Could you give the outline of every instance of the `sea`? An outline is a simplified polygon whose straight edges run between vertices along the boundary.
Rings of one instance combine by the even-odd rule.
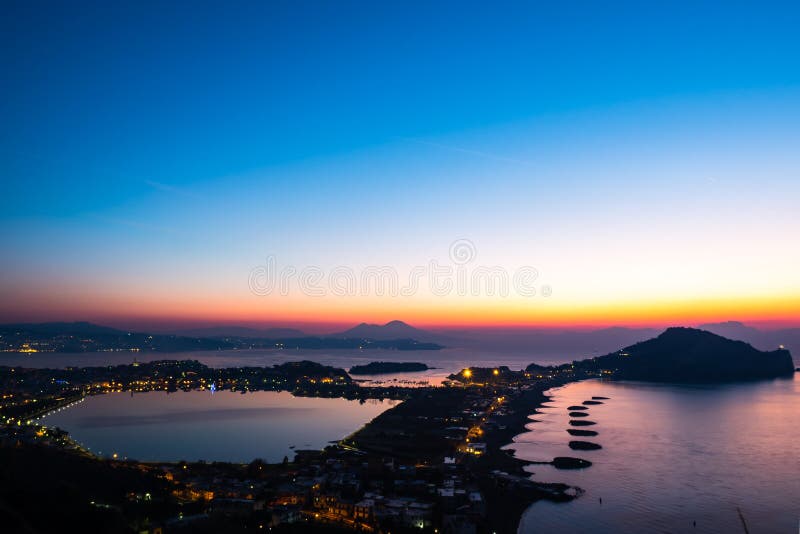
[[[794,533],[800,531],[800,375],[793,378],[717,385],[688,385],[588,380],[549,390],[550,400],[538,409],[532,405],[529,425],[508,446],[518,458],[545,463],[560,455],[587,459],[594,465],[582,470],[558,470],[544,463],[528,466],[534,480],[565,483],[582,488],[582,495],[569,503],[536,502],[522,515],[519,532],[634,533],[644,532],[671,533]],[[90,398],[42,418],[42,423],[67,429],[75,439],[98,454],[157,461],[196,460],[245,462],[257,458],[276,462],[300,449],[317,449],[345,437],[396,403],[392,401],[357,401],[299,398],[285,392],[180,392],[120,393]],[[111,353],[0,355],[0,365],[43,367],[110,365],[159,359],[195,359],[213,367],[268,365],[305,359],[344,368],[373,361],[419,361],[435,368],[425,372],[358,377],[365,384],[437,385],[450,374],[470,366],[524,368],[528,363],[555,364],[577,359],[577,355],[502,353],[454,348],[434,351],[265,350],[143,354]],[[568,408],[589,400],[601,403],[587,405],[587,418],[571,417]],[[577,440],[600,444],[600,450],[572,450],[568,442]],[[575,437],[566,432],[569,427],[597,431],[597,436]],[[588,426],[572,426],[569,421],[580,419],[596,423]]]
[[[547,461],[561,455],[591,460],[593,466],[577,470],[558,470],[549,465],[529,465],[534,480],[565,483],[582,488],[585,493],[570,503],[537,502],[528,509],[521,520],[519,532],[624,533],[797,533],[800,522],[800,375],[793,378],[719,385],[685,385],[591,380],[569,384],[550,391],[551,400],[532,414],[526,432],[515,437],[511,446],[518,458],[534,461]],[[588,417],[570,417],[568,409],[594,397],[608,397],[587,408]],[[570,440],[580,440],[602,445],[601,450],[579,451],[569,448]],[[597,437],[573,437],[565,431],[569,428],[597,431]],[[572,418],[597,423],[589,426],[571,426]]]

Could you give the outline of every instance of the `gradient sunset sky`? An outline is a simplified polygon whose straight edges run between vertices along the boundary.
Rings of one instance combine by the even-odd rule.
[[[198,3],[100,2],[4,2],[0,19],[0,321],[88,320],[113,325],[241,324],[292,325],[320,331],[357,323],[401,319],[419,326],[579,326],[688,324],[733,319],[768,326],[800,325],[800,8],[797,3],[742,2],[630,3],[569,2],[479,3],[300,2]],[[435,294],[424,284],[410,296],[338,295],[311,296],[294,286],[285,294],[257,295],[249,283],[252,273],[271,256],[279,268],[349,268],[358,274],[370,266],[392,266],[403,280],[417,266],[452,263],[450,244],[465,239],[475,246],[469,267],[501,267],[511,274],[524,265],[537,268],[537,295]]]

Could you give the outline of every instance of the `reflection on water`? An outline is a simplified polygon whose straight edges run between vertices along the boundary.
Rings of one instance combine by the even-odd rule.
[[[739,510],[751,533],[796,532],[800,510],[800,433],[796,421],[800,411],[800,380],[792,379],[730,385],[688,386],[584,381],[553,390],[552,400],[534,414],[527,432],[516,437],[511,447],[520,458],[546,462],[556,456],[574,456],[593,461],[592,468],[574,471],[556,470],[550,465],[530,465],[535,480],[564,482],[582,487],[587,493],[571,503],[540,502],[531,506],[523,517],[519,532],[730,532],[744,532]],[[593,396],[610,397],[603,404],[588,406],[587,414],[598,424],[588,427],[571,427],[567,407],[580,404]],[[582,440],[602,444],[603,450],[577,451],[569,449],[569,440]],[[583,428],[598,431],[595,437],[570,437],[567,428]]]
[[[209,391],[176,392],[151,392],[138,394],[116,393],[88,398],[72,407],[49,415],[40,420],[42,424],[67,430],[73,438],[96,453],[108,456],[113,454],[138,460],[189,461],[195,460],[248,462],[256,458],[278,463],[286,455],[293,457],[293,449],[321,449],[331,441],[343,438],[398,402],[370,400],[363,403],[341,399],[295,397],[286,392],[255,392],[244,394],[221,390],[212,395]]]

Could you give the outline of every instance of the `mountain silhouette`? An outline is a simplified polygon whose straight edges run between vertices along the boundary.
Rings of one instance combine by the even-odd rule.
[[[328,335],[328,337],[345,338],[355,338],[377,340],[412,339],[425,342],[437,342],[442,337],[434,333],[413,327],[402,321],[398,320],[393,320],[383,325],[363,323],[345,331]]]
[[[773,350],[782,346],[796,354],[800,353],[800,328],[785,328],[770,330],[763,330],[752,327],[738,321],[728,321],[726,322],[705,324],[698,327],[700,328],[731,339],[744,341],[761,350]]]
[[[671,327],[655,338],[635,344],[608,355],[579,362],[575,367],[612,370],[615,378],[622,379],[673,382],[716,382],[770,378],[793,375],[794,368],[790,352],[784,349],[761,351],[742,341],[731,340],[704,330],[681,327]]]

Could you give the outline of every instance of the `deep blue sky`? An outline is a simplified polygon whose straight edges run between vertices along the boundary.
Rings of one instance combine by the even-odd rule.
[[[800,6],[795,2],[523,2],[519,3],[299,2],[25,2],[3,2],[0,20],[0,247],[7,252],[0,289],[8,318],[31,302],[23,317],[39,317],[80,304],[92,313],[119,312],[120,306],[202,307],[236,293],[245,300],[247,271],[268,253],[280,254],[286,263],[334,265],[343,263],[409,265],[446,252],[451,240],[465,236],[480,243],[483,261],[504,264],[536,264],[576,302],[634,298],[650,287],[685,298],[800,293],[800,282],[784,246],[797,227],[800,116]],[[142,298],[131,304],[119,282]],[[640,250],[635,261],[619,251]],[[736,263],[739,271],[719,272]]]
[[[378,2],[25,2],[4,2],[0,42],[2,57],[2,209],[5,215],[21,213],[62,214],[94,209],[148,191],[145,180],[181,185],[262,168],[285,161],[338,153],[391,142],[399,137],[433,136],[564,112],[631,102],[746,89],[780,88],[800,84],[799,8],[797,3],[688,2],[684,3],[528,2],[501,4],[456,2],[437,5]]]

